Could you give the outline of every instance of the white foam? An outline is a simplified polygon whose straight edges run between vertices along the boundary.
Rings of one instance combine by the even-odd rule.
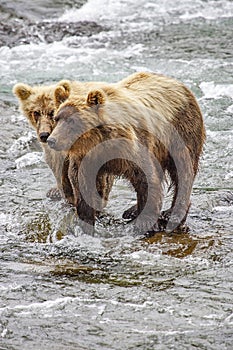
[[[31,152],[22,156],[15,160],[16,165],[17,169],[19,169],[36,164],[41,162],[43,158],[43,156],[42,152]]]
[[[16,140],[13,142],[12,146],[8,149],[8,153],[14,156],[18,156],[25,152],[25,151],[29,150],[29,146],[31,142],[35,137],[35,133],[34,133],[30,131],[27,134],[20,137]]]
[[[4,329],[3,330],[0,335],[3,339],[7,334],[8,330],[7,328],[6,328]]]
[[[221,213],[228,213],[233,212],[233,206],[217,206],[213,208],[213,210]]]
[[[35,312],[41,312],[43,313],[49,309],[54,309],[54,307],[62,307],[73,300],[77,299],[76,298],[66,297],[62,298],[58,298],[54,300],[48,300],[40,303],[38,302],[33,303],[26,305],[24,305],[20,304],[13,307],[6,307],[0,308],[0,314],[13,311],[19,313],[23,315],[33,314]]]
[[[111,22],[113,19],[119,23],[124,19],[129,21],[127,22],[134,22],[135,18],[140,18],[145,20],[145,23],[149,21],[155,25],[154,19],[163,18],[169,19],[172,12],[173,14],[173,22],[175,17],[180,20],[187,20],[200,17],[211,20],[220,18],[221,17],[231,17],[233,14],[233,5],[232,1],[227,0],[216,3],[216,1],[200,2],[189,0],[184,1],[180,0],[170,0],[162,1],[156,0],[148,2],[147,0],[121,0],[117,1],[113,0],[89,0],[79,9],[69,9],[57,20],[61,21],[74,22],[87,20],[88,21],[94,21],[100,23],[103,21]],[[139,25],[143,25],[142,20]]]
[[[133,0],[123,0],[119,1],[111,0],[89,0],[79,9],[74,9],[68,10],[57,20],[62,21],[72,22],[85,21],[90,21],[101,22],[101,20],[114,19],[118,18],[124,13],[132,14],[131,10],[133,5],[137,2]]]
[[[233,105],[231,105],[227,108],[226,112],[229,113],[233,113]]]
[[[199,9],[196,5],[196,3],[194,3],[196,8],[190,9],[192,10],[185,11],[185,13],[180,16],[181,19],[186,20],[194,19],[199,17],[204,18],[208,20],[212,20],[225,17],[226,18],[232,17],[233,13],[233,5],[232,1],[222,1],[217,4],[216,1],[209,1],[205,3],[207,4],[202,4]]]
[[[223,96],[227,96],[232,98],[233,100],[233,84],[216,84],[212,81],[213,82],[202,82],[200,85],[200,87],[202,91],[204,94],[204,98],[213,98],[215,99]]]
[[[230,314],[230,315],[225,318],[224,323],[224,324],[228,325],[233,326],[233,313]]]
[[[231,171],[225,175],[225,180],[229,180],[233,179],[233,170]]]
[[[12,221],[12,216],[10,214],[0,213],[0,223],[1,225],[5,225]]]
[[[158,250],[157,252],[149,253],[151,252],[146,252],[142,250],[133,252],[129,256],[133,261],[137,261],[139,263],[143,265],[154,265],[155,263],[156,262],[161,259],[161,253],[158,248]]]
[[[11,115],[10,119],[11,123],[15,123],[19,121],[26,122],[26,121],[25,117],[21,114],[16,114],[18,115]]]

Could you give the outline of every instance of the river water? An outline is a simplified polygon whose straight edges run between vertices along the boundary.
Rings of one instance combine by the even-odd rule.
[[[122,0],[54,1],[0,0],[0,111],[1,117],[0,140],[0,349],[33,349],[106,350],[133,349],[155,350],[179,349],[231,350],[233,341],[233,255],[232,251],[233,215],[233,74],[233,2],[226,0],[166,0]],[[160,234],[146,240],[135,238],[133,228],[121,220],[122,212],[135,202],[135,196],[127,184],[119,180],[113,189],[106,213],[97,223],[95,236],[83,235],[73,211],[61,202],[54,202],[46,198],[46,192],[54,183],[53,176],[45,163],[35,133],[19,111],[17,102],[11,91],[15,83],[41,84],[55,82],[61,79],[116,81],[136,71],[149,70],[172,76],[182,81],[194,92],[202,109],[207,131],[207,140],[192,195],[192,205],[187,222],[190,232],[171,236]]]

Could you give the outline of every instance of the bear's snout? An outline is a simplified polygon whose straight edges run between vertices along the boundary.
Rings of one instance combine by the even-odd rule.
[[[47,140],[47,142],[50,148],[55,149],[56,141],[56,139],[52,137],[53,138],[49,137]]]
[[[39,135],[40,141],[44,143],[45,143],[50,135],[50,133],[48,132],[41,132]]]

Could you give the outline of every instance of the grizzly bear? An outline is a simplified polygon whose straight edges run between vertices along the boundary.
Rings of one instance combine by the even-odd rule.
[[[166,231],[171,232],[185,221],[190,205],[190,199],[193,183],[198,169],[199,161],[205,139],[205,130],[202,115],[196,99],[189,89],[182,83],[172,78],[158,74],[146,72],[132,74],[132,75],[115,84],[103,84],[85,94],[80,95],[73,93],[67,94],[67,90],[63,97],[64,102],[60,105],[55,116],[56,126],[47,140],[49,146],[56,151],[67,151],[67,156],[63,169],[63,192],[68,196],[72,193],[79,218],[85,223],[83,228],[87,231],[91,230],[95,223],[96,212],[102,209],[102,178],[107,174],[124,177],[131,183],[136,192],[137,198],[136,208],[131,208],[125,216],[133,214],[135,218],[135,224],[141,233],[156,232],[160,230],[159,221],[164,198],[163,184],[167,174],[170,178],[170,186],[173,190],[173,197],[170,209],[166,211],[167,219]],[[55,104],[59,105],[61,98],[61,89],[55,89]]]
[[[19,100],[20,108],[22,112],[36,131],[38,138],[41,143],[45,156],[45,160],[51,169],[55,177],[57,183],[57,187],[50,190],[46,195],[52,198],[59,198],[62,193],[61,172],[62,167],[65,157],[63,152],[55,152],[50,148],[48,146],[46,142],[54,127],[56,126],[53,118],[55,109],[53,95],[56,85],[56,84],[47,86],[45,85],[32,86],[22,83],[17,83],[13,88],[13,92]]]
[[[46,85],[31,86],[23,83],[17,83],[13,88],[13,92],[19,100],[20,108],[22,112],[36,131],[39,140],[42,146],[45,156],[45,160],[51,169],[55,177],[57,183],[56,187],[49,190],[47,196],[54,199],[59,199],[64,196],[62,186],[62,170],[64,161],[66,156],[66,152],[56,152],[49,147],[46,142],[56,124],[53,117],[56,110],[63,101],[60,97],[58,91],[61,91],[62,95],[68,96],[73,89],[76,94],[81,94],[89,90],[93,84],[88,82],[84,83],[75,81],[62,80],[56,84],[46,86]],[[107,180],[108,184],[106,188],[105,194],[107,198],[111,188],[110,188],[113,183],[113,179],[109,176]],[[54,91],[58,86],[56,105],[54,102]]]

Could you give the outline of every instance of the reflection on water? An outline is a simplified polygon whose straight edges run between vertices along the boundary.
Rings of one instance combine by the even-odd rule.
[[[194,235],[187,233],[188,229],[186,225],[182,230],[172,234],[167,234],[164,232],[157,233],[147,238],[142,238],[141,241],[149,244],[150,245],[154,244],[160,247],[162,255],[163,254],[178,258],[184,258],[192,254],[196,251],[200,253],[213,248],[216,244],[220,245],[220,237],[214,236],[206,236],[206,234],[199,233]],[[63,239],[67,233],[67,225],[73,226],[72,234],[75,233],[75,226],[79,224],[73,209],[62,219],[62,221],[55,231],[48,214],[41,214],[39,215],[28,223],[23,231],[26,241],[38,243],[50,243],[59,241]],[[113,230],[113,224],[116,231],[120,231],[125,223],[121,220],[117,220],[110,216],[104,215],[100,221],[100,225],[111,231]],[[132,226],[131,228],[131,234],[134,234]],[[97,235],[101,237],[101,231]],[[64,271],[66,271],[66,266],[64,266]],[[102,237],[106,237],[106,233]],[[135,234],[135,238],[137,241],[137,237]],[[78,269],[77,265],[74,269]],[[72,271],[72,267],[70,267],[70,271]],[[62,272],[62,265],[61,270]]]
[[[165,235],[162,233],[155,235],[146,240],[150,244],[159,244],[163,254],[178,258],[183,258],[187,257],[196,252],[203,253],[214,247],[215,244],[219,244],[219,240],[214,237],[201,237],[189,235],[188,233],[179,233],[172,235]]]

